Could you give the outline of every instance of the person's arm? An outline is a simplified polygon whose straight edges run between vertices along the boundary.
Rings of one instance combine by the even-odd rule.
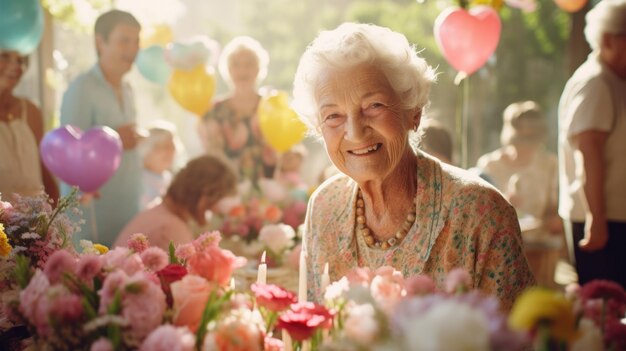
[[[604,183],[605,176],[604,153],[606,141],[609,134],[608,132],[593,130],[588,130],[578,134],[572,139],[576,148],[580,151],[583,157],[583,165],[585,173],[585,183],[583,189],[587,205],[587,211],[585,221],[585,237],[579,242],[579,246],[584,250],[593,251],[601,249],[605,246],[608,239],[608,233],[605,204]]]
[[[44,124],[41,112],[36,106],[29,102],[26,104],[28,124],[33,133],[34,134],[38,149],[44,133]],[[58,200],[59,196],[59,190],[58,185],[50,172],[42,161],[41,156],[39,158],[42,179],[45,191],[54,202],[55,204]]]

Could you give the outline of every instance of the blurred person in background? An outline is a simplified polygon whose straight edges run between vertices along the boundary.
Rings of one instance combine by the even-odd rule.
[[[95,24],[95,45],[99,61],[89,70],[78,76],[70,85],[63,97],[61,108],[61,125],[74,125],[85,131],[94,126],[109,126],[117,131],[121,139],[124,151],[120,165],[116,172],[102,188],[98,190],[99,195],[90,206],[94,206],[96,231],[92,232],[94,225],[89,217],[76,237],[83,239],[93,240],[108,246],[112,244],[116,235],[139,210],[141,186],[141,160],[136,147],[141,138],[136,125],[135,103],[131,87],[124,77],[131,69],[139,49],[139,34],[141,26],[134,16],[129,13],[118,10],[111,10],[99,16]],[[69,187],[63,183],[62,188],[63,193],[69,193]]]
[[[0,48],[0,193],[4,201],[13,202],[13,193],[25,196],[33,196],[44,190],[55,203],[59,196],[59,191],[57,183],[49,171],[41,161],[39,154],[39,145],[44,133],[44,121],[40,109],[27,99],[14,96],[13,91],[20,81],[29,65],[29,57],[20,53],[4,48]]]
[[[507,198],[516,209],[520,218],[529,217],[550,233],[562,233],[562,221],[557,212],[558,190],[558,165],[557,156],[547,151],[545,145],[548,130],[545,116],[537,103],[532,101],[523,101],[510,104],[503,112],[503,125],[500,138],[502,147],[480,157],[476,166],[489,177],[493,183]]]
[[[140,233],[145,234],[151,245],[160,247],[167,250],[170,242],[176,245],[189,242],[194,239],[197,233],[193,232],[190,225],[192,221],[201,227],[206,225],[206,212],[214,209],[221,198],[237,194],[237,177],[229,161],[220,156],[204,155],[190,161],[176,174],[165,195],[152,207],[141,212],[131,220],[119,234],[115,242],[115,246],[124,246],[134,233]]]
[[[559,212],[564,219],[567,227],[568,245],[573,252],[580,285],[597,278],[613,280],[626,287],[626,189],[626,177],[626,0],[602,0],[586,16],[585,36],[593,51],[588,58],[576,71],[566,84],[559,103],[559,153],[560,195]]]
[[[255,187],[259,178],[273,178],[277,160],[277,153],[266,143],[261,132],[257,112],[261,96],[257,89],[259,83],[266,77],[269,60],[268,53],[257,40],[247,36],[240,36],[233,39],[224,47],[219,60],[219,72],[232,91],[217,101],[212,109],[204,117],[199,129],[200,135],[207,152],[220,152],[233,161],[238,171],[241,181],[250,180]]]

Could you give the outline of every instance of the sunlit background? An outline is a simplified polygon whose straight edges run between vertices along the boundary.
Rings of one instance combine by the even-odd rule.
[[[269,76],[262,84],[290,92],[293,75],[300,56],[306,46],[320,30],[333,28],[345,21],[372,23],[387,26],[406,35],[428,61],[439,72],[438,81],[432,93],[428,115],[439,120],[455,134],[455,161],[460,164],[459,121],[462,110],[463,89],[453,83],[457,73],[443,58],[433,38],[433,23],[438,14],[454,1],[376,0],[116,0],[42,0],[46,10],[46,31],[37,55],[39,64],[32,65],[17,92],[41,103],[51,128],[57,124],[61,97],[70,81],[95,63],[93,24],[99,14],[113,7],[129,11],[139,19],[143,27],[142,37],[147,38],[159,30],[166,30],[174,42],[184,42],[201,35],[223,45],[236,35],[249,35],[259,40],[270,53]],[[497,1],[483,1],[499,8],[502,24],[501,38],[495,55],[477,72],[471,76],[465,97],[466,108],[469,117],[467,163],[472,167],[479,156],[498,147],[502,110],[511,102],[530,99],[539,102],[548,116],[550,127],[549,150],[556,149],[556,111],[558,100],[566,79],[576,65],[584,60],[587,50],[580,28],[575,28],[582,17],[564,12],[551,0],[538,1],[536,10],[528,13]],[[196,129],[198,117],[180,107],[172,98],[165,87],[146,80],[135,68],[129,76],[136,95],[139,123],[144,126],[154,119],[165,119],[175,123],[187,150],[179,162],[202,152]],[[309,163],[321,168],[328,161],[315,141],[305,141],[311,150]],[[227,91],[224,83],[218,75],[217,97]],[[311,183],[315,172],[305,172]]]

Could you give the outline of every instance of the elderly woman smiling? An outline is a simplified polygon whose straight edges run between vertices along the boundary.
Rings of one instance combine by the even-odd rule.
[[[525,288],[535,283],[522,250],[522,241],[515,211],[495,189],[463,170],[444,164],[410,146],[410,135],[418,129],[435,73],[415,51],[402,34],[378,26],[346,23],[334,30],[322,32],[307,49],[300,61],[294,80],[294,107],[314,133],[320,133],[331,161],[342,173],[329,179],[319,187],[310,199],[305,226],[309,295],[318,301],[321,297],[320,281],[326,261],[331,268],[331,280],[336,280],[356,266],[375,268],[386,265],[394,267],[405,275],[429,274],[441,288],[446,272],[461,266],[471,274],[474,287],[500,297],[503,309],[508,309],[515,297]]]

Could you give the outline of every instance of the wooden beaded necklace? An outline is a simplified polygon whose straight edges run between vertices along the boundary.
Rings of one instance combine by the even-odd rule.
[[[362,236],[366,244],[371,248],[378,248],[386,250],[399,244],[406,236],[416,220],[416,204],[414,201],[411,208],[407,215],[406,219],[396,233],[390,238],[386,240],[380,241],[375,238],[371,230],[367,227],[365,215],[364,202],[360,188],[359,190],[358,188],[356,206],[356,221],[357,233]]]

